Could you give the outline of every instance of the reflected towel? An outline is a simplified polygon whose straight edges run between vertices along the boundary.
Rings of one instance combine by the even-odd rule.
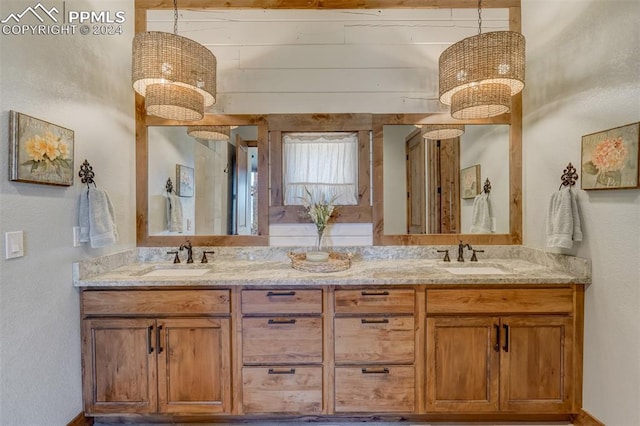
[[[582,241],[583,236],[582,233],[576,194],[567,186],[563,186],[560,190],[553,193],[550,198],[546,221],[547,243],[547,247],[571,248],[574,241]]]
[[[80,234],[79,242],[89,242],[92,248],[97,248],[106,246],[115,243],[118,239],[117,227],[115,221],[115,215],[113,206],[106,191],[99,189],[89,187],[80,194],[79,218]]]
[[[176,232],[183,233],[183,219],[182,206],[181,201],[177,195],[168,192],[167,197],[167,212],[168,230],[171,232]]]
[[[470,233],[484,234],[491,233],[491,217],[489,201],[489,195],[483,192],[474,198]]]

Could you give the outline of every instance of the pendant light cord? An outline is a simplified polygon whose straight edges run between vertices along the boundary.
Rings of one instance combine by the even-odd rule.
[[[173,1],[174,7],[174,35],[177,35],[177,29],[178,13],[177,4],[177,0],[175,0]]]
[[[480,35],[482,32],[481,27],[482,23],[481,8],[481,4],[482,0],[478,0],[478,34]]]

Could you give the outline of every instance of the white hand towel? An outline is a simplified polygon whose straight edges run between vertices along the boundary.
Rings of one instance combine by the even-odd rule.
[[[472,221],[470,231],[470,233],[475,233],[482,234],[491,233],[491,217],[489,201],[489,195],[483,192],[474,198],[472,216]]]
[[[167,196],[167,214],[168,230],[171,232],[176,232],[183,233],[183,217],[181,200],[177,195],[169,193]]]
[[[115,243],[118,239],[118,234],[115,219],[115,215],[113,206],[105,190],[94,188],[88,188],[88,194],[89,216],[89,239],[92,248],[103,247]]]
[[[82,189],[79,199],[79,225],[80,229],[79,242],[84,243],[89,242],[89,202],[88,193],[89,189]]]
[[[575,193],[569,187],[563,186],[560,190],[555,192],[551,195],[547,215],[546,227],[547,233],[547,247],[571,248],[574,241],[582,241],[582,235],[578,207]]]

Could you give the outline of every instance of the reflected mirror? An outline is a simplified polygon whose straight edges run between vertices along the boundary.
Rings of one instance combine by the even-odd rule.
[[[258,169],[257,126],[226,127],[228,133],[212,139],[195,138],[187,134],[187,126],[148,126],[148,235],[153,236],[226,235],[258,235]],[[167,185],[170,179],[171,187]]]
[[[438,141],[423,138],[419,127],[412,125],[383,125],[383,171],[384,235],[419,234],[506,234],[510,233],[509,190],[509,125],[467,125],[463,135],[457,138]],[[491,182],[487,197],[475,197],[482,193],[487,178]],[[483,206],[488,206],[489,218]]]

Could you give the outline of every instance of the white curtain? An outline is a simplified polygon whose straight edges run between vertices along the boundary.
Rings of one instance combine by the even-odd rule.
[[[284,201],[285,205],[301,205],[303,197],[308,198],[305,188],[310,192],[316,201],[329,200],[335,196],[334,205],[357,205],[358,145],[358,135],[354,132],[306,132],[302,133],[283,133],[283,167]]]

